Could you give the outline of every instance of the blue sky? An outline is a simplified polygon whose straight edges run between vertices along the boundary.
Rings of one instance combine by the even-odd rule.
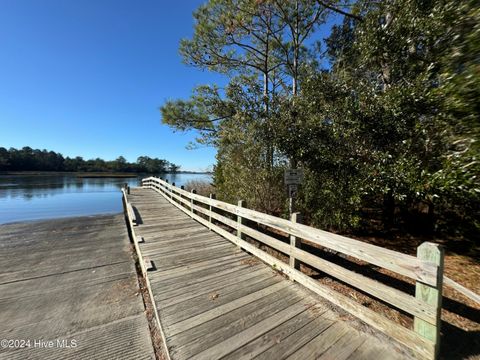
[[[223,83],[224,79],[217,75],[183,65],[178,52],[179,39],[191,36],[193,29],[192,12],[204,1],[115,0],[1,0],[0,20],[0,147],[29,147],[58,151],[67,156],[99,157],[113,159],[122,154],[131,162],[141,155],[164,158],[180,165],[186,170],[202,170],[215,163],[215,150],[211,148],[187,150],[186,145],[194,139],[195,133],[175,133],[160,122],[159,106],[167,99],[188,97],[196,84]]]
[[[165,158],[189,170],[204,169],[215,162],[215,149],[186,150],[185,146],[196,137],[194,133],[175,133],[160,123],[159,106],[168,98],[188,97],[192,88],[197,84],[222,81],[219,76],[183,65],[178,54],[179,39],[192,35],[193,25],[192,12],[202,1],[184,1],[168,2],[156,0],[129,1],[109,0],[68,1],[60,0],[2,0],[0,15],[0,147],[31,147],[58,151],[67,156],[101,157],[109,160],[122,155],[132,162],[140,155]]]

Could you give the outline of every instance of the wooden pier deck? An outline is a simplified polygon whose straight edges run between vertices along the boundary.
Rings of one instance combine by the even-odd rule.
[[[24,359],[155,359],[149,328],[145,314],[125,223],[122,215],[72,218],[4,225],[0,226],[0,341],[0,360]]]
[[[221,236],[210,230],[170,203],[162,194],[148,188],[134,188],[127,197],[130,215],[135,217],[134,235],[138,241],[136,245],[141,257],[151,269],[146,271],[169,355],[173,360],[192,359],[337,359],[398,359],[407,357],[398,347],[375,336],[356,330],[324,301],[301,285],[290,280]]]

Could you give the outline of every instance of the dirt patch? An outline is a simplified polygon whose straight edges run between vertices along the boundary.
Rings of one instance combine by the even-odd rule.
[[[242,260],[241,263],[245,265],[253,266],[260,263],[260,261],[253,257],[250,257],[250,258]]]

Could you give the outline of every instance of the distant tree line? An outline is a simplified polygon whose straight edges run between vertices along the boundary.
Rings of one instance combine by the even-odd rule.
[[[11,148],[7,150],[6,148],[0,147],[0,171],[58,171],[81,172],[124,172],[147,173],[161,173],[170,172],[174,173],[179,171],[180,167],[164,159],[152,158],[145,156],[138,157],[135,163],[128,162],[122,155],[111,161],[107,161],[100,158],[86,160],[79,156],[73,158],[65,157],[61,154],[53,151],[34,149],[27,147],[20,149]]]

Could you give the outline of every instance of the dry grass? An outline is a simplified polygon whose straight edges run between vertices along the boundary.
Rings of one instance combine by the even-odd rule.
[[[196,193],[200,195],[207,196],[207,197],[211,194],[215,193],[215,189],[213,185],[207,181],[199,180],[190,180],[186,182],[184,186],[186,191],[196,190]]]

